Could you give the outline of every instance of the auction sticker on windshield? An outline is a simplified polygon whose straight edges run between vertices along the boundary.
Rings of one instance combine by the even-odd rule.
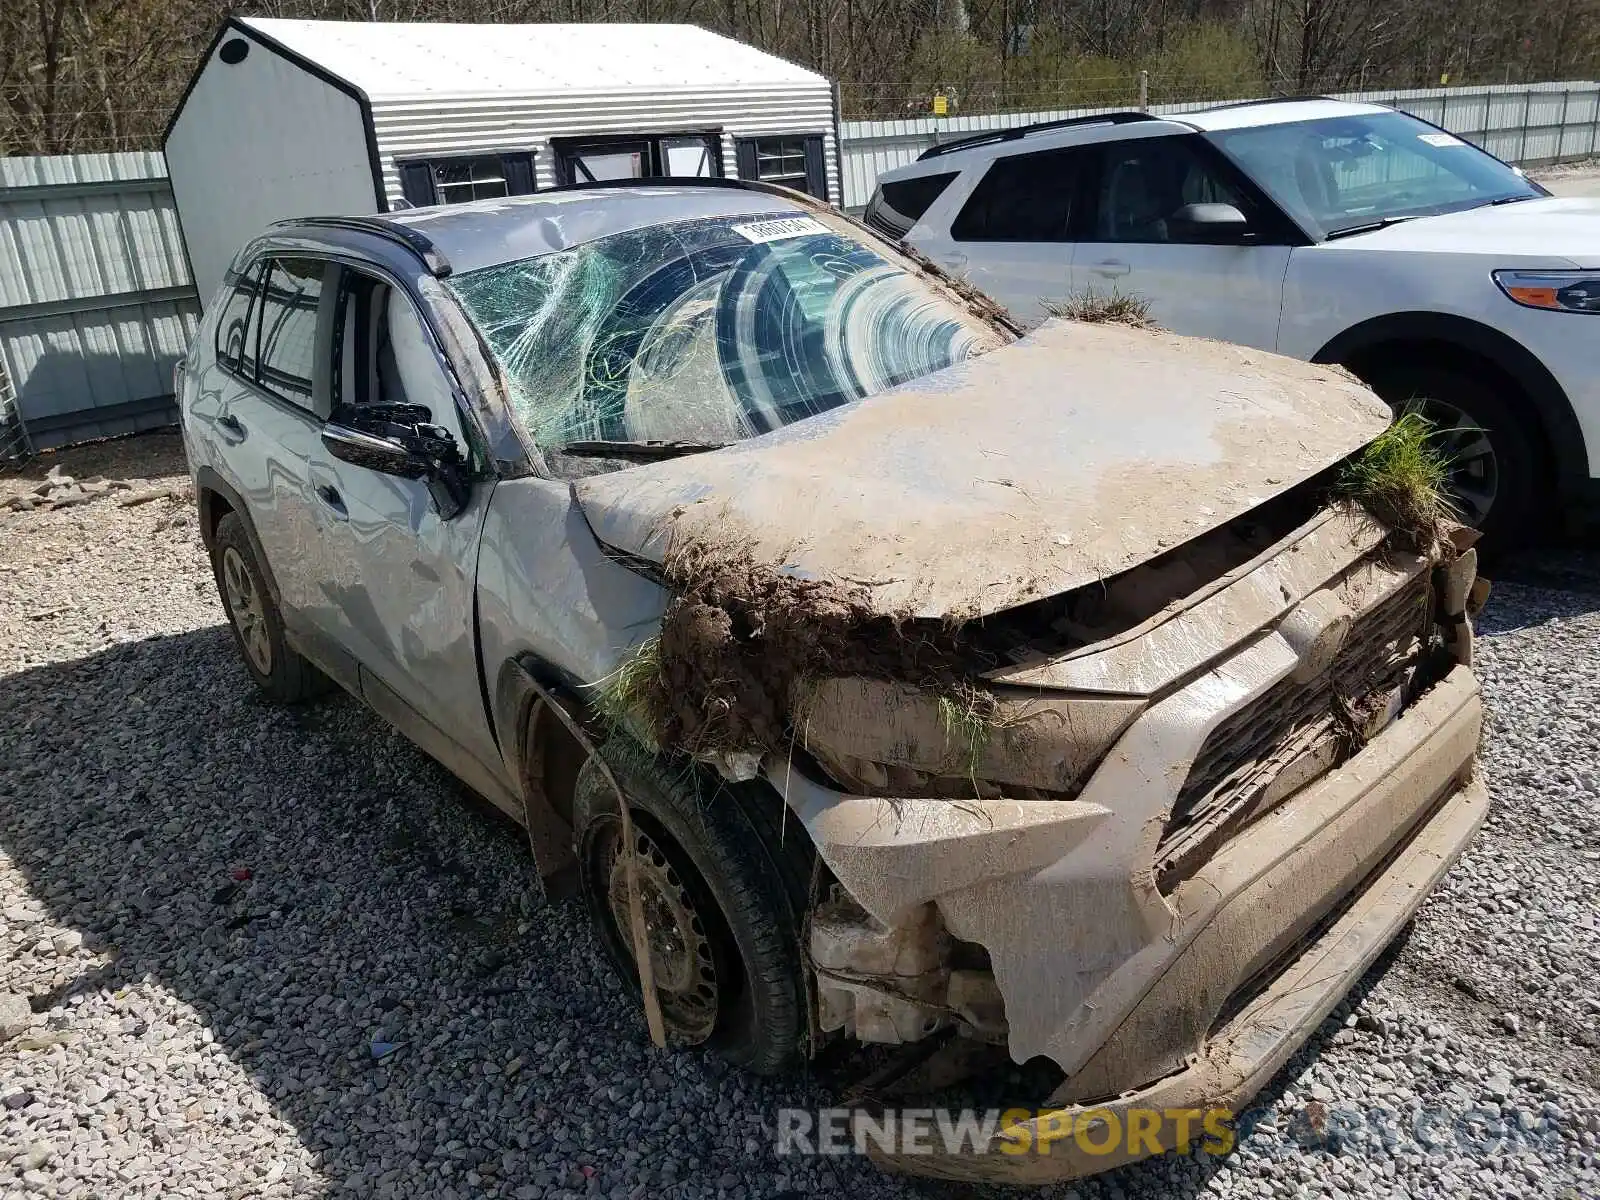
[[[749,241],[758,244],[804,236],[825,235],[831,232],[827,226],[809,216],[792,218],[774,219],[732,226],[732,230]]]
[[[1448,133],[1426,133],[1419,135],[1419,140],[1429,145],[1436,147],[1456,146],[1463,144],[1460,139]]]

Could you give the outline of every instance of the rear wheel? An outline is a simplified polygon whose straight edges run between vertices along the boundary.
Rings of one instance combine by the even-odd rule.
[[[238,515],[228,512],[219,519],[212,544],[212,563],[217,585],[242,660],[258,687],[270,697],[286,704],[306,700],[326,691],[328,679],[286,643],[280,612],[264,582],[263,574]]]
[[[810,1027],[800,932],[809,881],[810,842],[795,818],[782,828],[783,801],[764,785],[727,785],[692,770],[672,769],[614,740],[601,750],[628,796],[639,886],[657,996],[670,1040],[680,1045],[705,1045],[730,1062],[759,1074],[777,1074],[799,1065]],[[622,826],[615,794],[592,760],[580,772],[574,796],[573,824],[582,890],[602,948],[635,1000],[641,997],[630,924]]]
[[[1532,414],[1518,411],[1501,386],[1459,368],[1398,365],[1370,373],[1369,382],[1396,413],[1417,412],[1435,427],[1436,444],[1450,461],[1449,491],[1461,521],[1482,530],[1484,550],[1504,549],[1514,539],[1527,540],[1530,523],[1545,503],[1543,459]]]

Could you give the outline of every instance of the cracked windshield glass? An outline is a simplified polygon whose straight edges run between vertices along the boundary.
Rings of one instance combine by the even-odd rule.
[[[580,442],[676,441],[720,445],[756,436],[950,365],[998,345],[1001,337],[921,278],[879,256],[866,243],[808,216],[753,215],[675,222],[612,235],[562,251],[464,273],[450,281],[509,380],[516,414],[546,453]],[[563,457],[564,470],[592,471]]]

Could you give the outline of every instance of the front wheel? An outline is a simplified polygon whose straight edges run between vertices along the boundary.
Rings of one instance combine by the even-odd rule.
[[[783,829],[783,800],[764,785],[725,785],[690,768],[667,766],[618,738],[600,750],[628,795],[639,889],[657,998],[670,1040],[680,1045],[704,1045],[732,1063],[758,1074],[780,1074],[801,1062],[809,1032],[808,991],[799,941],[808,884],[810,841],[793,817]],[[615,794],[592,760],[581,771],[575,788],[573,822],[582,888],[599,941],[627,990],[638,1000],[640,991],[629,917],[624,835]]]
[[[1370,374],[1369,383],[1398,415],[1414,411],[1434,425],[1436,446],[1449,462],[1448,497],[1462,522],[1480,529],[1483,549],[1492,552],[1529,539],[1529,525],[1544,504],[1544,473],[1533,414],[1518,410],[1503,388],[1454,367],[1394,366]]]

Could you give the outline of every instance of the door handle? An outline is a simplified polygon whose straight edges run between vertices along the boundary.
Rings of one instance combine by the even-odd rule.
[[[967,266],[969,259],[964,253],[949,253],[939,257],[939,261],[946,268],[952,270],[959,270]]]
[[[247,437],[245,427],[239,419],[230,413],[226,413],[217,419],[216,424],[222,432],[224,440],[234,445]]]
[[[1131,272],[1131,267],[1128,263],[1118,260],[1106,260],[1092,265],[1089,269],[1093,273],[1104,277],[1111,278],[1126,276]]]
[[[316,496],[340,519],[348,518],[348,511],[339,489],[330,484],[322,483],[315,486]]]

